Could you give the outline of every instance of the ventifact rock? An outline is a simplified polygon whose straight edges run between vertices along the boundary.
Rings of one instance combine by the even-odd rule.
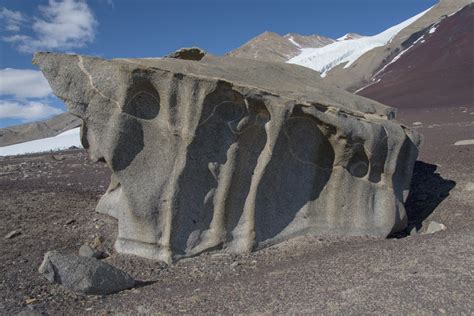
[[[118,217],[119,231],[116,247],[117,251],[165,261],[198,254],[204,251],[220,249],[231,252],[245,252],[298,235],[309,233],[325,234],[386,236],[405,227],[406,216],[403,204],[408,192],[413,166],[417,155],[418,135],[393,120],[394,109],[324,84],[313,71],[299,66],[242,59],[205,56],[200,62],[167,58],[106,60],[83,56],[46,53],[37,53],[34,59],[50,83],[56,95],[65,101],[71,113],[83,119],[82,141],[93,159],[105,161],[113,172],[110,186],[98,204],[97,211]]]

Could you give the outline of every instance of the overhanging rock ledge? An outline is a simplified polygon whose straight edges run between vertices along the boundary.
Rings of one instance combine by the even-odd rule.
[[[36,53],[34,61],[41,69],[58,97],[65,101],[70,112],[83,120],[82,142],[92,159],[105,161],[113,172],[110,186],[98,204],[97,211],[118,218],[119,232],[115,246],[118,252],[169,262],[173,260],[211,250],[245,252],[306,233],[338,235],[367,235],[384,237],[406,227],[406,215],[403,203],[407,195],[419,143],[419,135],[393,120],[394,109],[325,84],[314,71],[299,66],[226,57],[222,58],[207,55],[200,61],[182,60],[170,58],[105,60],[91,57],[50,53]]]

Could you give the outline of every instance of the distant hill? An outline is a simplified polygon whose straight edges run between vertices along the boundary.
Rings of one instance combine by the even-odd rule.
[[[36,140],[44,138],[56,136],[66,131],[81,126],[81,120],[75,116],[68,113],[63,113],[48,120],[29,123],[20,125],[12,126],[0,129],[0,147]]]
[[[228,53],[227,56],[234,57],[254,59],[260,59],[268,61],[273,61],[284,62],[299,54],[302,48],[315,47],[323,47],[336,41],[326,37],[315,35],[305,36],[293,33],[282,36],[272,32],[264,32],[246,43],[242,46]]]

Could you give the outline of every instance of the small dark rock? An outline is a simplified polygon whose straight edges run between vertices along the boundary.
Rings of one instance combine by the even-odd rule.
[[[128,274],[102,261],[92,258],[69,255],[62,254],[56,251],[50,251],[45,254],[43,262],[39,268],[39,272],[44,275],[46,279],[52,283],[58,283],[71,290],[80,293],[92,295],[105,295],[114,293],[131,288],[135,285],[135,280]]]
[[[196,47],[191,47],[193,48],[182,48],[166,56],[166,58],[171,58],[187,60],[191,60],[198,61],[202,59],[206,54],[206,52],[205,51],[201,49]]]
[[[66,221],[65,225],[69,225],[76,222],[76,220],[74,219],[68,219],[70,220]]]

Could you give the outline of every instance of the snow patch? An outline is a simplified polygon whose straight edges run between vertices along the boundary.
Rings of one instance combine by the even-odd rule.
[[[302,49],[301,45],[299,44],[295,41],[293,36],[292,36],[288,37],[288,39],[289,41],[300,49]]]
[[[413,43],[413,44],[404,50],[402,51],[397,55],[387,64],[372,77],[375,77],[381,73],[390,65],[396,62],[407,52],[419,42],[423,43],[423,41],[424,35],[423,35],[414,42]]]
[[[447,16],[450,17],[454,15],[463,9],[464,8],[462,8],[458,9],[458,10],[454,12]]]
[[[0,156],[17,155],[32,153],[46,152],[51,151],[55,151],[70,148],[68,147],[74,146],[79,148],[83,148],[80,141],[80,128],[75,128],[62,133],[54,137],[46,138],[27,142],[3,147],[0,147]]]
[[[381,80],[382,79],[378,79],[377,81],[374,80],[376,79],[371,80],[376,82],[374,82],[373,82],[355,91],[354,94],[356,94],[371,86],[376,84],[380,82]]]
[[[303,48],[299,55],[289,60],[288,63],[300,65],[317,71],[321,73],[321,77],[325,77],[329,71],[340,64],[345,63],[344,68],[348,68],[365,53],[373,49],[387,44],[402,30],[420,18],[430,10],[431,8],[401,23],[386,30],[378,35],[349,40],[339,41],[320,48]]]

